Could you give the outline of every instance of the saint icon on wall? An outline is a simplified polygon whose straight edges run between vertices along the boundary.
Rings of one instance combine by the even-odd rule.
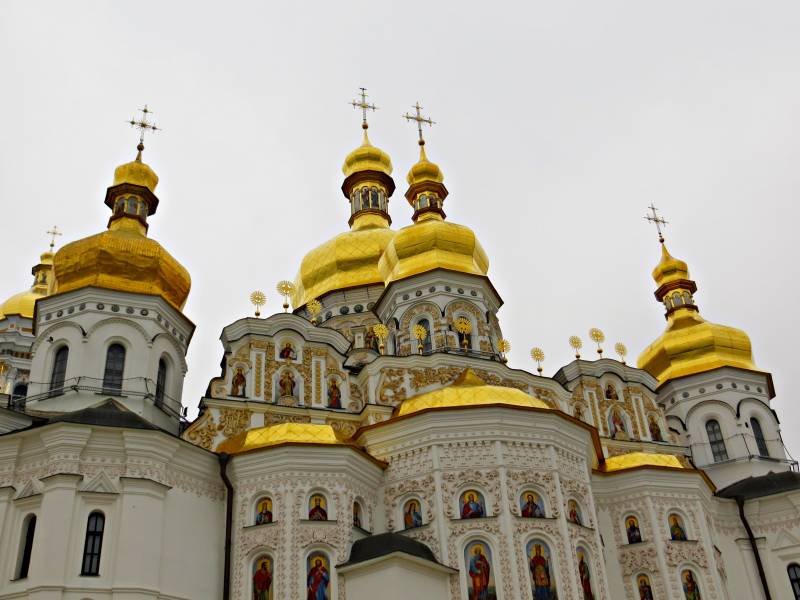
[[[420,505],[416,499],[411,499],[406,502],[403,515],[404,519],[404,525],[406,529],[410,529],[422,526],[423,522]]]
[[[460,503],[460,515],[462,519],[478,518],[486,516],[485,503],[483,496],[481,493],[475,490],[468,490],[461,494]]]
[[[582,515],[579,507],[577,503],[574,499],[570,499],[567,504],[567,516],[569,521],[578,525],[582,525]]]
[[[536,492],[530,491],[526,491],[521,495],[520,502],[521,516],[525,518],[541,518],[546,517],[542,500]]]
[[[284,344],[279,353],[279,358],[285,360],[295,360],[297,356],[296,352],[291,342],[286,341]]]
[[[272,501],[270,498],[262,498],[257,504],[255,521],[256,526],[273,522]]]
[[[670,534],[672,541],[687,541],[687,536],[681,517],[676,514],[672,514],[669,516]]]
[[[660,442],[664,441],[661,432],[661,430],[655,417],[656,416],[650,415],[648,422],[648,426],[651,438],[654,441]]]
[[[654,600],[651,584],[649,578],[645,575],[640,575],[637,580],[639,596],[639,600]]]
[[[321,494],[313,494],[309,501],[309,511],[308,516],[309,520],[326,520],[328,519],[326,498]]]
[[[540,540],[531,540],[526,546],[526,552],[529,559],[529,569],[534,600],[557,600],[557,595],[556,588],[551,568],[551,556],[549,548],[546,543]]]
[[[294,375],[290,369],[286,369],[282,373],[278,383],[281,397],[295,397],[295,379]]]
[[[246,379],[242,368],[237,368],[235,373],[232,379],[230,396],[234,396],[241,397],[245,396]]]
[[[620,400],[615,387],[613,386],[615,385],[608,383],[605,389],[605,395],[606,399],[613,400]]]
[[[329,600],[329,587],[330,579],[329,562],[327,556],[321,552],[314,552],[307,558],[307,600]]]
[[[618,408],[614,408],[609,412],[608,423],[610,437],[616,439],[628,439],[628,434],[624,418]]]
[[[255,562],[252,582],[253,590],[253,600],[273,600],[272,586],[273,580],[273,574],[272,559],[267,555],[261,555]]]
[[[465,560],[468,578],[467,587],[469,600],[497,600],[494,578],[492,571],[492,560],[491,553],[487,545],[480,541],[475,541],[467,545],[465,549]]]
[[[340,409],[342,408],[341,401],[341,391],[338,384],[336,377],[331,377],[328,382],[328,408]]]
[[[683,589],[686,600],[702,600],[699,584],[695,579],[692,571],[684,570],[681,575]]]
[[[634,516],[629,516],[626,521],[626,533],[629,545],[630,544],[640,543],[642,540],[640,531],[637,520]]]
[[[591,571],[586,556],[586,552],[579,546],[577,550],[578,567],[581,589],[583,596],[583,600],[594,600],[594,596],[591,577]]]

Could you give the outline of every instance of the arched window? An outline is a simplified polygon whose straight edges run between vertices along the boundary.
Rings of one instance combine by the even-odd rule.
[[[459,349],[472,349],[472,333],[463,333],[456,331],[458,340]],[[463,317],[469,319],[463,315],[459,315],[457,318]],[[466,339],[466,344],[464,343]]]
[[[50,388],[49,392],[51,396],[58,395],[64,392],[63,390],[69,353],[69,348],[66,346],[61,346],[56,352],[51,373]]]
[[[800,600],[800,566],[796,563],[791,563],[787,568],[787,572],[789,577],[790,583],[794,597],[794,600]]]
[[[156,384],[155,400],[156,406],[162,406],[164,400],[167,376],[167,364],[165,359],[161,358],[159,361]]]
[[[19,383],[14,386],[12,394],[12,399],[16,399],[25,398],[27,394],[28,385],[24,383]]]
[[[119,344],[112,344],[107,351],[103,382],[103,393],[108,394],[119,394],[122,388],[122,383],[125,359],[125,348]]]
[[[99,570],[105,521],[104,516],[101,512],[92,512],[89,516],[87,525],[85,541],[81,571],[81,575],[99,575]]]
[[[425,338],[422,342],[423,346],[423,352],[427,353],[432,351],[433,347],[430,323],[428,319],[423,318],[419,320],[417,324],[425,328],[427,334]]]
[[[682,305],[683,303],[683,299],[679,292],[678,294],[677,291],[673,296],[673,302],[676,307]]]
[[[372,188],[371,193],[371,205],[370,203],[371,208],[379,209],[379,204],[378,191],[376,188]]]
[[[757,418],[751,416],[750,423],[751,427],[758,449],[759,455],[763,457],[769,457],[769,453],[760,423]]]
[[[713,419],[706,422],[706,429],[713,456],[714,462],[720,462],[728,460],[728,456],[725,444],[719,423]]]
[[[19,559],[18,567],[16,575],[16,579],[20,579],[27,578],[29,570],[32,551],[36,524],[36,515],[28,515],[23,523],[21,546],[21,553]]]

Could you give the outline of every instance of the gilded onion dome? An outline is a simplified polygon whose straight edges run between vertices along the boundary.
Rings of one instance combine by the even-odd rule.
[[[327,424],[297,423],[281,423],[249,430],[241,433],[220,443],[216,449],[218,453],[237,454],[263,448],[272,447],[287,444],[336,445],[346,443],[339,439],[331,425]]]
[[[350,230],[340,234],[309,252],[303,259],[295,281],[295,291],[293,295],[293,306],[299,307],[332,291],[384,283],[378,268],[378,262],[395,233],[389,226],[391,222],[388,212],[388,201],[396,186],[391,176],[392,164],[389,155],[370,143],[367,133],[367,123],[363,122],[363,143],[347,155],[342,170],[345,177],[341,190],[351,206]]]
[[[52,275],[53,267],[53,252],[46,252],[40,255],[40,262],[31,269],[35,280],[31,288],[10,297],[0,306],[0,318],[16,315],[29,319],[33,317],[36,300],[46,296],[52,291],[53,279]]]
[[[672,379],[704,372],[726,366],[756,371],[752,356],[750,339],[744,331],[731,327],[711,323],[702,318],[692,296],[697,288],[696,283],[689,278],[688,266],[684,261],[674,258],[662,242],[662,259],[653,271],[653,277],[657,284],[656,297],[666,308],[667,327],[664,333],[644,350],[638,359],[638,367],[648,371],[662,383]]]
[[[396,412],[397,416],[407,415],[430,409],[473,407],[491,405],[503,405],[530,408],[547,409],[551,408],[547,403],[516,388],[489,385],[472,370],[468,368],[451,384],[439,389],[406,399],[398,408]]]
[[[474,232],[468,227],[446,221],[443,204],[448,192],[443,183],[444,177],[440,168],[427,159],[423,140],[420,140],[420,159],[410,170],[407,177],[409,188],[405,195],[414,210],[412,218],[414,223],[398,231],[387,248],[380,262],[380,271],[385,284],[439,268],[481,276],[485,276],[488,271],[488,258]]]
[[[147,217],[155,213],[159,201],[154,192],[159,179],[154,171],[140,159],[144,146],[140,143],[136,160],[116,168],[113,186],[108,188],[105,201],[112,211],[107,231],[67,244],[56,253],[54,260],[56,291],[60,293],[91,286],[119,291],[160,296],[178,310],[182,309],[190,292],[191,281],[188,271],[157,242],[147,236],[148,226]]]

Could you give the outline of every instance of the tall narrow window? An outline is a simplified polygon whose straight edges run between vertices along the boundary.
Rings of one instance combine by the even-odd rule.
[[[27,578],[29,570],[32,551],[36,524],[36,515],[30,515],[24,520],[22,534],[21,555],[19,561],[19,566],[17,572],[17,579]]]
[[[107,351],[105,368],[103,382],[103,393],[108,394],[119,394],[122,388],[122,383],[125,359],[125,348],[119,344],[112,344]]]
[[[85,541],[81,571],[81,575],[99,575],[99,570],[105,520],[104,515],[100,512],[94,512],[89,515],[87,525]]]
[[[433,343],[431,337],[431,328],[430,323],[428,319],[422,319],[417,323],[426,329],[427,334],[424,340],[422,340],[423,348],[423,352],[427,353],[431,352],[433,348]]]
[[[706,429],[713,456],[714,462],[720,462],[728,460],[728,456],[725,444],[719,423],[715,420],[709,420],[706,424]]]
[[[796,563],[791,563],[787,568],[787,570],[792,590],[794,596],[794,600],[800,600],[800,566]]]
[[[759,455],[763,457],[770,457],[769,453],[760,423],[757,418],[751,416],[750,423],[751,427],[758,449]]]
[[[51,396],[63,393],[67,363],[68,363],[69,349],[67,346],[61,346],[56,352],[51,373],[50,388],[49,392]]]
[[[167,363],[162,357],[159,361],[156,385],[155,400],[156,406],[162,406],[164,399],[167,375]]]

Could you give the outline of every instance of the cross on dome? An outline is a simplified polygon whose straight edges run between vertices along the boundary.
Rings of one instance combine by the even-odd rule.
[[[54,225],[51,230],[46,231],[47,234],[51,236],[51,240],[49,245],[51,254],[54,248],[56,236],[61,236],[62,232],[59,231],[57,226]]]
[[[425,141],[423,136],[422,127],[423,123],[433,126],[436,123],[427,117],[423,117],[421,112],[422,108],[417,100],[414,107],[416,114],[412,115],[405,113],[402,117],[409,121],[415,121],[417,125],[419,138],[419,145],[424,145]]]
[[[368,96],[366,92],[366,88],[361,87],[359,88],[361,97],[360,101],[353,100],[349,103],[355,108],[360,108],[362,111],[362,128],[366,130],[368,128],[367,117],[367,110],[377,111],[378,107],[371,103],[367,103],[366,99]]]
[[[659,238],[659,242],[663,244],[665,240],[664,239],[662,230],[662,226],[665,226],[669,223],[662,217],[657,214],[658,209],[651,203],[648,208],[649,208],[652,214],[650,215],[645,215],[644,219],[651,223],[655,224],[658,234]]]
[[[145,103],[143,108],[138,111],[142,113],[141,118],[131,118],[128,122],[130,126],[139,130],[140,132],[139,143],[137,147],[138,153],[137,160],[141,160],[141,153],[144,149],[144,137],[146,132],[150,131],[155,132],[163,130],[156,126],[155,122],[148,121],[148,115],[154,114]]]

